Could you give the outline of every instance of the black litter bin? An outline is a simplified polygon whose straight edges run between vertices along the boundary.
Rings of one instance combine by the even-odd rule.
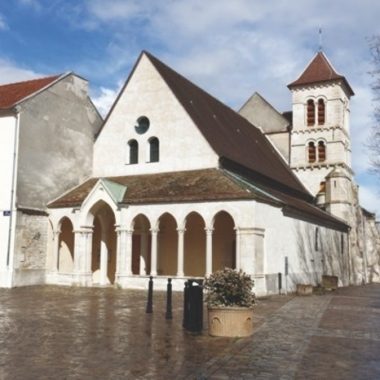
[[[202,281],[190,279],[185,283],[184,294],[184,308],[183,327],[187,330],[193,332],[201,332],[203,328],[203,292]]]

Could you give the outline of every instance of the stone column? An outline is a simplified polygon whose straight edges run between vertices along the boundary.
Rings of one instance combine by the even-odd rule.
[[[178,235],[178,250],[177,255],[178,253],[177,260],[177,277],[183,277],[184,275],[184,236],[186,229],[184,228],[179,228],[177,229]]]
[[[88,285],[91,281],[91,265],[92,245],[92,241],[93,227],[84,227],[79,230],[73,231],[75,235],[74,248],[74,272],[77,276],[77,281],[82,285]]]
[[[213,230],[215,229],[208,227],[205,228],[206,234],[206,276],[209,276],[212,272],[212,242]]]
[[[156,276],[157,274],[157,238],[159,230],[158,228],[152,228],[151,230],[150,228],[151,234],[151,240],[152,238],[151,247],[151,276]]]
[[[116,229],[117,235],[117,266],[116,271],[117,275],[131,275],[132,273],[131,267],[132,251],[132,238],[133,230],[126,228],[120,227]]]
[[[236,269],[239,270],[241,269],[241,262],[240,258],[241,254],[240,234],[240,230],[237,226],[235,229],[235,239],[236,243],[235,262]]]
[[[108,284],[108,276],[107,278],[108,270],[108,249],[106,244],[103,239],[102,239],[100,243],[100,285],[104,285]]]
[[[52,272],[57,273],[59,270],[59,243],[61,230],[57,230],[55,231],[54,232],[54,240],[53,259],[53,263]]]

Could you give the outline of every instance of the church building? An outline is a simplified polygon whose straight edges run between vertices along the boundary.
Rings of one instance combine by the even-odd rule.
[[[164,288],[168,277],[172,278],[174,289],[182,289],[186,278],[200,278],[224,267],[239,268],[253,276],[257,295],[278,293],[280,272],[287,291],[293,291],[297,283],[320,283],[322,274],[337,275],[341,285],[379,280],[380,241],[373,214],[361,208],[358,202],[358,188],[354,181],[350,155],[349,102],[353,92],[346,78],[338,74],[322,52],[318,53],[297,80],[289,85],[293,99],[293,111],[280,113],[258,94],[254,94],[237,113],[147,52],[142,52],[101,127],[97,122],[90,129],[96,136],[86,154],[93,168],[76,174],[75,184],[62,183],[66,187],[44,204],[47,240],[44,255],[44,278],[33,279],[27,272],[23,272],[24,282],[87,286],[118,286],[124,288],[146,288],[148,276],[155,276],[155,287]],[[74,160],[60,164],[68,173],[82,164]],[[14,266],[7,269],[14,279],[19,247],[14,246]],[[78,134],[74,149],[82,147],[82,137]],[[53,171],[47,170],[42,174],[49,178]],[[17,280],[10,284],[17,287]]]

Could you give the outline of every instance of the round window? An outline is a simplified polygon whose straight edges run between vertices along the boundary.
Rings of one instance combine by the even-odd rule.
[[[137,124],[135,125],[135,129],[138,134],[143,134],[148,131],[150,125],[150,121],[149,120],[146,116],[142,116],[137,119]]]

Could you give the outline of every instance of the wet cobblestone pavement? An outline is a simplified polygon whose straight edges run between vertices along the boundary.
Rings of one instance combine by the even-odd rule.
[[[154,292],[154,314],[145,314],[146,292],[130,290],[47,287],[35,287],[0,290],[0,379],[199,379],[380,379],[380,285],[345,288],[322,296],[300,297],[276,296],[261,300],[255,308],[254,336],[242,339],[214,338],[207,336],[207,329],[200,335],[185,332],[182,328],[182,293],[173,293],[173,320],[165,320],[165,293]]]

